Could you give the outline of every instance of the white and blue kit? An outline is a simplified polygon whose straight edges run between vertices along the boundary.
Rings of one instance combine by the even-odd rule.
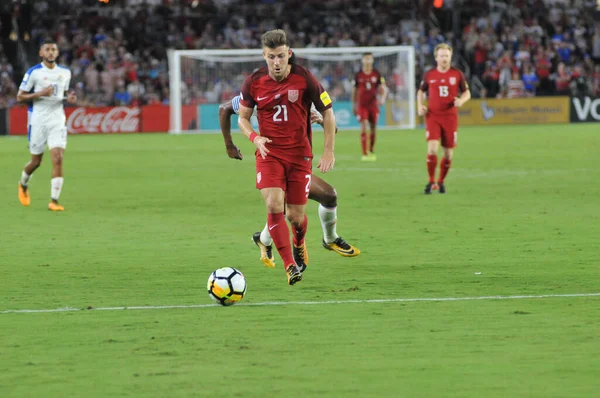
[[[41,63],[27,70],[19,89],[28,93],[39,92],[49,86],[53,86],[53,94],[47,97],[41,97],[29,104],[28,121],[28,136],[30,152],[35,155],[43,154],[47,143],[49,148],[66,148],[67,138],[66,118],[63,105],[65,93],[69,88],[71,73],[69,69],[57,64],[52,70]]]

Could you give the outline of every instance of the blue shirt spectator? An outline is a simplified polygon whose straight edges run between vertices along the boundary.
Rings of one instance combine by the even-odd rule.
[[[115,105],[125,106],[130,104],[131,102],[131,96],[129,92],[125,90],[125,86],[120,86],[117,92],[115,92],[114,97],[114,101]]]
[[[539,80],[535,73],[531,67],[529,67],[523,74],[522,79],[524,83],[525,89],[528,93],[534,94],[537,86],[539,82]]]

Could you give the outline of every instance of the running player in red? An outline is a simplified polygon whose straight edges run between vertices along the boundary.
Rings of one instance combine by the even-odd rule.
[[[344,257],[354,257],[360,255],[360,250],[346,242],[342,237],[337,234],[337,194],[336,189],[318,176],[312,175],[308,199],[319,202],[318,213],[323,232],[322,246],[326,249],[335,252]],[[221,131],[224,138],[227,153],[230,158],[242,160],[243,156],[240,150],[234,143],[231,134],[231,117],[239,112],[240,97],[239,95],[230,100],[223,103],[219,106],[219,119]],[[275,267],[275,261],[272,251],[272,240],[267,223],[262,231],[254,233],[252,239],[261,252],[260,258],[264,265],[270,268]],[[311,109],[311,123],[323,124],[323,119],[321,113]]]
[[[426,138],[428,146],[427,155],[427,166],[429,177],[429,181],[424,190],[424,194],[431,194],[433,189],[439,188],[439,193],[446,193],[444,181],[452,162],[453,151],[457,144],[458,109],[472,97],[463,73],[459,70],[451,66],[452,49],[449,45],[441,43],[435,47],[434,52],[437,67],[429,70],[425,73],[417,93],[417,106],[418,114],[426,117]],[[443,148],[443,157],[441,161],[439,177],[435,185],[435,175],[440,141]],[[429,95],[428,107],[424,105],[426,91]]]
[[[388,92],[385,80],[376,69],[373,68],[374,60],[372,53],[364,53],[361,60],[362,68],[355,76],[354,81],[354,85],[352,93],[353,111],[358,120],[361,125],[361,134],[362,156],[362,161],[375,161],[376,157],[374,153],[374,148],[376,136],[376,128],[379,115],[379,106],[385,104]],[[367,129],[370,128],[370,139],[367,153]],[[377,97],[379,93],[379,101]]]
[[[306,267],[307,253],[305,241],[308,220],[305,213],[305,209],[311,185],[313,153],[311,143],[310,109],[312,103],[323,116],[324,134],[324,152],[317,166],[324,173],[332,169],[335,163],[334,148],[336,123],[329,95],[309,71],[299,65],[288,63],[292,53],[284,30],[276,29],[262,35],[263,55],[267,64],[267,68],[261,68],[245,79],[241,92],[238,124],[242,133],[256,145],[256,187],[260,190],[266,205],[268,228],[274,243],[283,261],[289,284],[292,285],[302,280],[302,272]],[[256,105],[260,135],[253,131],[250,120]],[[289,229],[285,220],[284,211],[293,228],[293,252],[290,244]]]

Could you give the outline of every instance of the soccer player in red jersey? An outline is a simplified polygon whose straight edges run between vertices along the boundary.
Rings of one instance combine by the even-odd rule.
[[[439,193],[446,193],[444,181],[452,162],[453,151],[457,144],[458,109],[472,97],[463,73],[459,70],[451,66],[452,48],[448,45],[443,43],[435,46],[434,53],[437,67],[429,70],[424,74],[423,79],[417,92],[417,106],[418,114],[426,117],[426,138],[428,146],[427,153],[427,168],[429,176],[429,181],[424,190],[424,194],[431,194],[433,189],[439,188]],[[443,157],[441,161],[439,177],[435,185],[435,175],[440,141],[443,148]],[[428,107],[424,105],[426,91],[429,95]]]
[[[268,228],[274,243],[283,261],[289,284],[292,285],[302,280],[302,273],[306,267],[307,257],[305,238],[308,223],[305,210],[311,183],[313,156],[311,142],[310,108],[312,102],[323,116],[324,134],[324,152],[317,166],[324,173],[332,169],[335,163],[334,148],[336,124],[329,95],[311,73],[302,66],[288,63],[292,53],[285,32],[277,28],[262,35],[263,54],[267,65],[246,78],[241,90],[238,125],[243,134],[256,145],[256,187],[260,190],[266,205]],[[250,119],[256,105],[260,135],[253,131]],[[289,231],[283,211],[293,227],[293,252],[290,244]]]
[[[376,127],[379,114],[379,106],[385,104],[388,92],[384,77],[375,69],[373,68],[374,60],[372,53],[364,53],[361,60],[362,68],[355,76],[354,81],[354,85],[352,93],[353,111],[361,125],[361,134],[362,156],[362,161],[375,161],[376,157],[374,153],[374,148],[376,136]],[[367,153],[367,129],[370,128],[370,139]],[[379,93],[379,100],[376,98]]]
[[[335,252],[344,257],[354,257],[360,255],[360,250],[346,242],[342,237],[337,234],[337,194],[336,189],[318,176],[312,175],[308,199],[319,202],[318,213],[323,232],[322,246],[326,249]],[[234,144],[231,134],[231,116],[239,113],[240,97],[238,94],[231,100],[226,101],[219,106],[219,119],[221,131],[224,138],[227,154],[230,158],[242,160],[243,156],[238,147]],[[272,240],[267,223],[262,231],[254,233],[252,239],[261,252],[260,258],[264,265],[270,268],[276,267],[272,249]],[[311,123],[323,124],[323,119],[321,113],[311,109]]]

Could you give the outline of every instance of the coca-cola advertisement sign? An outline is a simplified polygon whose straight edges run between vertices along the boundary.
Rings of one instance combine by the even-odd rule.
[[[139,120],[140,108],[116,107],[86,108],[80,107],[72,110],[67,108],[67,129],[70,134],[87,133],[129,133],[139,131]]]
[[[69,134],[82,134],[92,133],[96,134],[111,133],[138,133],[142,132],[165,133],[169,130],[170,109],[168,105],[156,104],[139,107],[101,107],[97,108],[71,107],[65,107],[67,129]],[[9,135],[27,135],[28,127],[27,106],[16,106],[9,109]],[[186,126],[198,122],[198,108],[194,105],[183,105],[182,110],[182,124]]]

